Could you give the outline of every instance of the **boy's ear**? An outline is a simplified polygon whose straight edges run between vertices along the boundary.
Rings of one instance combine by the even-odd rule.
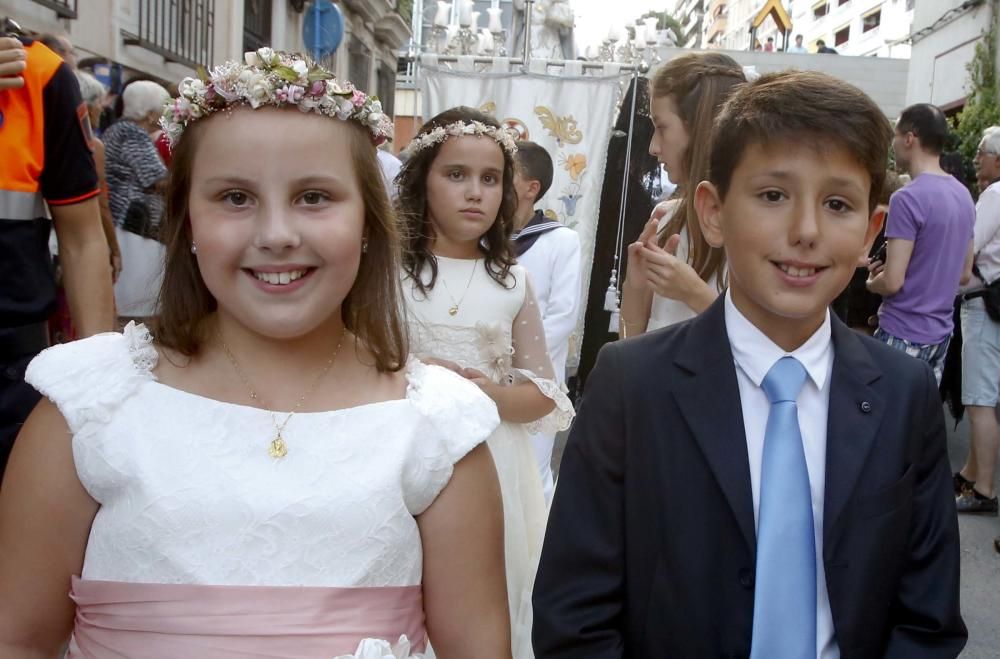
[[[870,216],[865,238],[865,242],[862,253],[859,256],[858,267],[867,267],[869,262],[868,257],[875,241],[884,226],[887,215],[887,208],[883,205],[878,205]]]
[[[696,187],[694,203],[701,231],[705,239],[712,247],[721,248],[724,242],[722,228],[722,201],[717,188],[714,184],[708,181],[703,181]]]
[[[532,201],[537,200],[538,198],[541,187],[539,180],[530,180],[528,187],[528,193]]]

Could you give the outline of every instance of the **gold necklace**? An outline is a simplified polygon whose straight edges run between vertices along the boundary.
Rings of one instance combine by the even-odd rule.
[[[283,458],[289,452],[282,434],[290,419],[301,407],[305,401],[318,387],[321,380],[331,368],[341,348],[343,337],[342,333],[334,352],[323,369],[316,378],[312,385],[300,398],[292,410],[285,418],[283,422],[279,425],[273,411],[268,410],[276,430],[276,437],[269,443],[268,452],[271,457],[277,459]],[[217,331],[218,338],[225,353],[241,380],[248,390],[250,399],[255,402],[261,400],[222,337],[221,332]]]
[[[473,261],[473,266],[464,292],[457,302],[451,292],[443,275],[439,276],[448,296],[452,300],[452,305],[447,312],[452,316],[457,315],[460,305],[464,300],[464,298],[468,292],[475,274],[478,263],[478,259]]]

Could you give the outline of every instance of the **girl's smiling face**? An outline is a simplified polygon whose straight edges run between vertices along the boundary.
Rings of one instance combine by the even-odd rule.
[[[365,207],[351,156],[351,125],[294,109],[257,109],[239,109],[204,120],[194,160],[189,201],[190,225],[202,279],[218,303],[219,313],[228,316],[251,331],[270,338],[295,338],[321,328],[326,323],[340,324],[340,306],[355,283],[360,262],[365,221]]]

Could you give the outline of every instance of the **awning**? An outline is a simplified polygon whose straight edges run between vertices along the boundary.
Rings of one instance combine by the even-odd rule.
[[[769,14],[772,16],[780,31],[784,33],[791,31],[792,25],[791,19],[779,0],[767,0],[752,22],[752,29],[756,29],[760,27]]]

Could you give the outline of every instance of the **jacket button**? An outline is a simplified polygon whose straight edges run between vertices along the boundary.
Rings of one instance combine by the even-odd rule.
[[[748,568],[744,568],[739,571],[739,582],[744,588],[749,589],[753,587],[754,583],[754,575],[752,571]]]
[[[867,414],[872,411],[872,404],[868,401],[864,401],[860,404],[860,408],[862,412]]]

